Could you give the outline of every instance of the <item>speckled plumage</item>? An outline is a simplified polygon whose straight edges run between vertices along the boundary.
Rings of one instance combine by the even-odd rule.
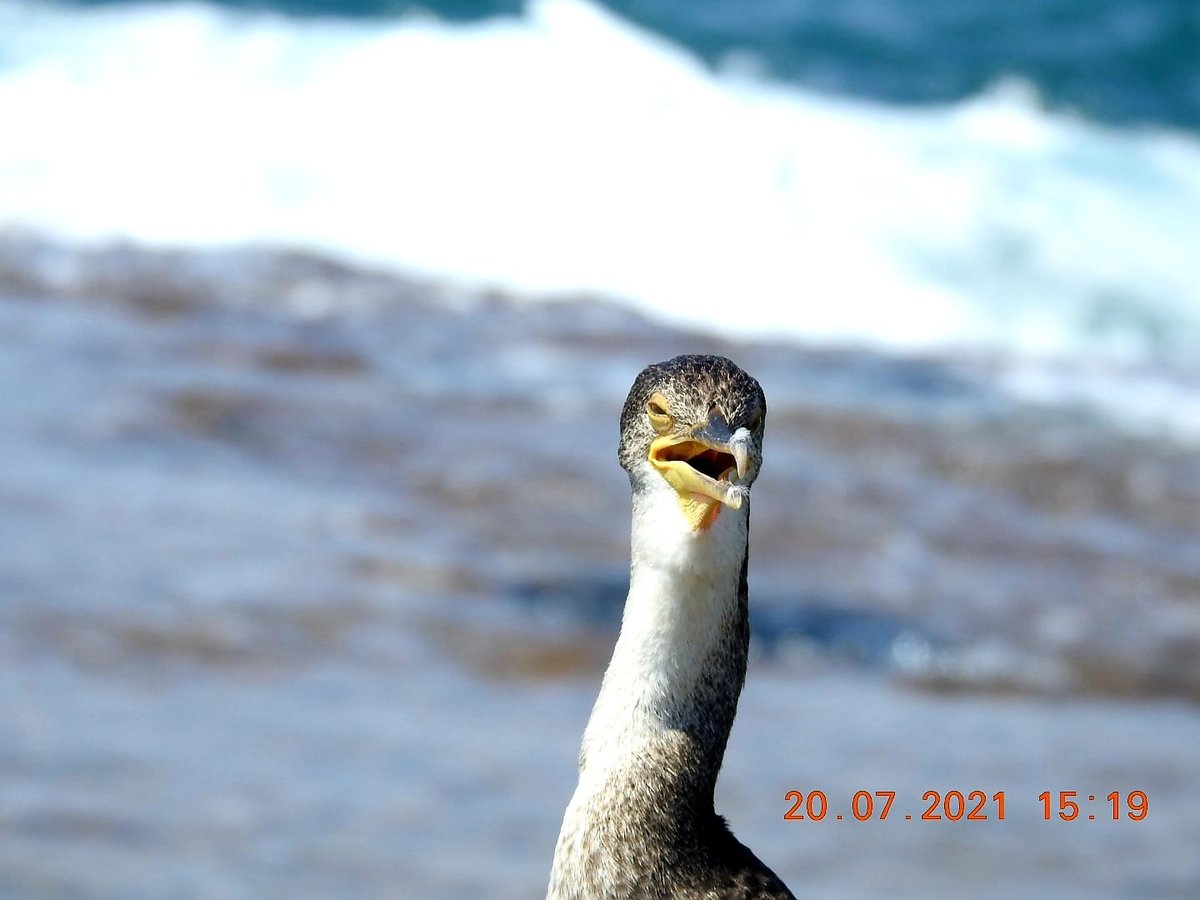
[[[674,491],[646,459],[654,433],[645,411],[651,396],[663,397],[681,433],[720,413],[732,428],[747,428],[751,433],[750,466],[741,481],[748,489],[759,469],[765,400],[758,382],[728,360],[711,356],[685,356],[647,367],[636,379],[622,412],[619,460],[630,476],[633,493],[631,584],[620,635],[582,743],[579,784],[564,817],[551,874],[549,900],[725,900],[774,900],[793,896],[777,877],[732,835],[713,807],[713,793],[745,676],[748,639],[747,581],[749,504],[722,509],[710,527],[693,531],[679,512]]]

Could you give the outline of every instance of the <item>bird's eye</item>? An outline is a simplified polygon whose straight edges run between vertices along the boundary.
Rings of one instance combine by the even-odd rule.
[[[659,394],[655,394],[647,403],[646,407],[647,415],[653,428],[660,433],[670,428],[673,423],[673,418],[668,411],[665,399]]]

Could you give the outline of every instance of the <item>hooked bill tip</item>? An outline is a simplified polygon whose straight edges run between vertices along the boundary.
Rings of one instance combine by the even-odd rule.
[[[749,452],[748,448],[749,432],[741,427],[735,434],[730,442],[729,451],[734,457],[737,475],[739,479],[745,475],[749,464]]]

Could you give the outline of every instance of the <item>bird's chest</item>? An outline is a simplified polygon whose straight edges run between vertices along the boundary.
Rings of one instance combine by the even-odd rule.
[[[590,778],[585,771],[565,817],[557,848],[550,897],[558,898],[658,898],[672,896],[671,885],[678,885],[681,872],[696,871],[707,866],[705,837],[717,821],[711,805],[711,787],[694,783],[689,773],[699,771],[692,749],[682,737],[642,749],[621,767]]]

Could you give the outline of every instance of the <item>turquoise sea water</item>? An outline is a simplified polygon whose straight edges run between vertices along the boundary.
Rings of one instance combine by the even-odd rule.
[[[826,0],[720,0],[698,3],[687,0],[606,0],[605,7],[693,51],[715,66],[736,54],[754,61],[773,77],[819,89],[898,102],[948,102],[974,95],[999,78],[1017,76],[1032,82],[1054,106],[1079,111],[1090,118],[1121,123],[1166,124],[1192,129],[1200,127],[1200,12],[1188,0],[1025,0],[1003,3],[975,0],[884,0],[837,2]],[[458,23],[521,13],[521,0],[350,0],[224,0],[220,5],[236,9],[273,10],[295,17],[351,17],[380,20],[416,13]],[[80,5],[113,5],[110,0]]]
[[[1199,359],[1200,335],[1200,138],[1193,130],[1197,54],[1189,51],[1190,6],[1028,4],[738,4],[660,4],[614,8],[582,0],[535,0],[516,12],[449,18],[396,6],[385,16],[303,16],[201,3],[70,6],[6,1],[0,4],[0,226],[86,241],[125,238],[157,246],[287,245],[469,286],[519,291],[536,298],[582,292],[637,306],[659,318],[718,333],[920,352],[967,348],[1034,359],[1095,357],[1154,365]]]

